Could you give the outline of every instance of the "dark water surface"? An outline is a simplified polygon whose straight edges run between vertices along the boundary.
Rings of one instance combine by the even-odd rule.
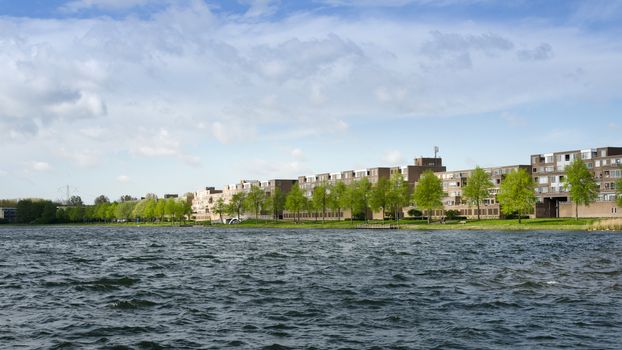
[[[0,228],[0,349],[97,348],[137,349],[286,348],[401,348],[478,349],[518,348],[571,348],[622,349],[622,235],[603,233],[413,232],[284,230],[176,228],[51,227],[19,228]]]

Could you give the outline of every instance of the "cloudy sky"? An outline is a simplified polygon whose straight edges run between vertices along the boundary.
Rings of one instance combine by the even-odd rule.
[[[46,0],[0,0],[0,198],[37,197],[64,198],[64,185],[89,202],[100,193],[116,199],[122,194],[183,193],[207,186],[219,187],[243,179],[287,178],[315,173],[411,163],[414,156],[431,155],[436,144],[449,169],[528,163],[530,154],[622,144],[622,1],[366,0]]]

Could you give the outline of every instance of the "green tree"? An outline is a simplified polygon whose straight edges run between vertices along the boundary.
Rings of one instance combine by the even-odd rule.
[[[389,186],[387,198],[387,206],[391,209],[394,214],[395,219],[399,224],[399,211],[401,211],[403,207],[407,206],[410,202],[408,194],[409,190],[408,187],[408,183],[404,179],[403,174],[396,173],[391,176],[389,183]]]
[[[143,216],[146,220],[151,221],[155,220],[156,214],[157,199],[153,198],[151,198],[146,200],[146,204],[143,211]],[[171,213],[171,215],[174,215],[174,202],[173,200],[173,205]]]
[[[132,216],[133,211],[135,206],[136,206],[137,202],[125,201],[126,202],[121,202],[117,204],[115,211],[115,216],[117,220],[128,221],[129,221]]]
[[[95,198],[94,203],[96,205],[106,203],[110,203],[110,200],[103,194]]]
[[[429,224],[431,222],[432,210],[439,208],[442,208],[442,199],[444,195],[442,182],[430,169],[422,174],[418,182],[415,187],[413,194],[413,200],[416,206],[427,211]]]
[[[169,199],[162,199],[163,202],[164,200],[164,215],[169,219],[167,220],[172,221],[175,215],[176,208],[176,204],[175,199],[171,198],[167,198]]]
[[[285,208],[289,211],[295,214],[296,223],[300,221],[300,211],[305,207],[307,200],[302,191],[298,185],[294,185],[288,194],[286,198],[285,204]]]
[[[236,192],[231,198],[227,207],[227,212],[231,215],[236,215],[236,217],[239,221],[241,216],[244,212],[244,206],[246,197],[246,193],[244,192]]]
[[[340,204],[342,208],[350,209],[350,221],[353,222],[355,214],[355,209],[357,201],[357,196],[356,192],[357,190],[355,181],[345,185],[345,190],[342,195],[340,199]]]
[[[77,207],[69,208],[67,212],[67,219],[71,222],[80,222],[84,221],[86,214],[86,210],[84,206],[81,206]]]
[[[274,220],[278,220],[279,213],[283,211],[285,206],[285,196],[281,190],[277,187],[273,190],[267,198],[266,197],[265,207],[269,209]]]
[[[533,209],[536,202],[536,197],[534,192],[535,186],[533,179],[525,169],[519,169],[508,173],[500,185],[500,189],[497,197],[501,207],[501,211],[507,215],[518,213],[519,223],[521,223],[523,215]]]
[[[219,197],[216,201],[215,205],[213,206],[213,210],[217,215],[218,213],[221,223],[224,223],[223,219],[223,215],[226,211],[227,207],[222,197]]]
[[[344,199],[345,194],[347,190],[347,187],[343,181],[337,181],[330,189],[328,205],[331,210],[337,213],[339,220],[341,220],[341,212],[343,207]]]
[[[382,214],[382,219],[384,222],[385,216],[385,211],[389,205],[390,187],[390,183],[389,179],[385,178],[380,178],[376,184],[372,187],[370,195],[370,206],[373,211],[381,210]]]
[[[578,211],[579,205],[589,206],[591,203],[595,202],[598,197],[599,188],[592,174],[587,167],[583,160],[579,159],[575,159],[572,163],[565,168],[566,176],[563,185],[564,189],[568,190],[571,200],[575,202],[575,208],[576,220],[579,220]]]
[[[326,212],[329,202],[329,194],[330,188],[325,184],[323,183],[315,187],[313,191],[311,200],[313,208],[318,211],[322,212],[322,222],[325,223]]]
[[[80,196],[75,195],[70,197],[67,203],[68,206],[83,206],[83,202]]]
[[[255,220],[258,221],[258,217],[260,213],[266,197],[265,193],[259,186],[255,185],[251,185],[251,188],[246,197],[245,202],[245,206],[249,209],[254,212],[255,216]]]
[[[166,203],[167,201],[163,199],[158,199],[154,210],[155,218],[156,216],[161,223],[163,221],[166,210]]]
[[[493,185],[490,176],[485,170],[478,166],[477,166],[468,178],[466,186],[463,189],[463,194],[469,203],[477,206],[477,216],[479,221],[481,219],[480,212],[482,201],[490,196],[489,192]]]
[[[368,220],[367,213],[370,206],[369,204],[371,196],[371,192],[372,186],[368,179],[365,177],[353,183],[353,193],[352,191],[354,207],[354,213],[358,216],[362,216],[366,222]]]

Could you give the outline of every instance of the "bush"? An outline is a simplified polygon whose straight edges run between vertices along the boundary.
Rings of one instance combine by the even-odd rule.
[[[408,215],[411,217],[422,217],[423,215],[422,211],[413,208],[408,211]]]

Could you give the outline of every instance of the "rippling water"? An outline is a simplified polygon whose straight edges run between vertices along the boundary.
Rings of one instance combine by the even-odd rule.
[[[622,345],[622,234],[568,232],[558,233],[359,231],[344,231],[171,228],[62,227],[0,228],[0,348],[67,349],[73,348],[158,349],[232,348],[439,348],[489,349],[506,348],[582,348],[619,349]]]

